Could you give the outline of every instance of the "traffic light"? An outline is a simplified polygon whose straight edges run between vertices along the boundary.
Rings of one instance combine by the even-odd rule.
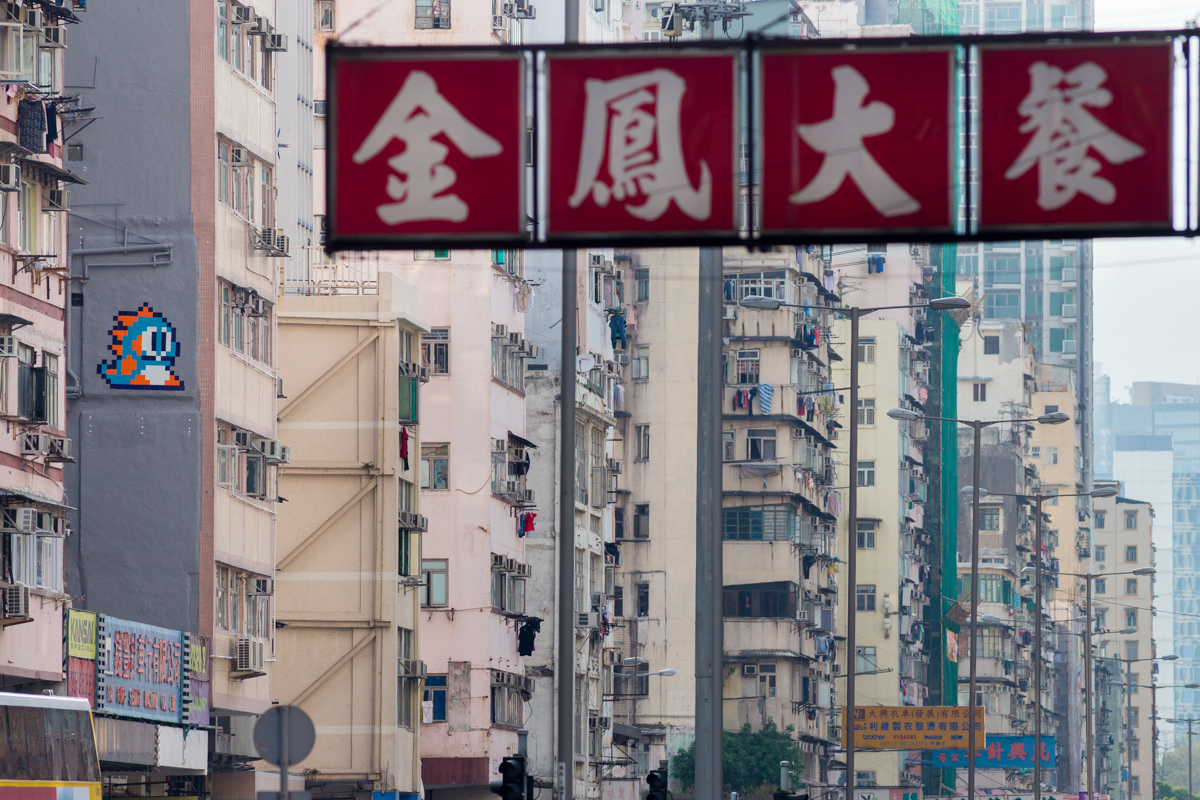
[[[499,769],[501,780],[491,782],[489,787],[492,793],[499,795],[502,800],[526,800],[526,790],[527,780],[525,758],[520,755],[504,757]]]
[[[646,777],[649,790],[646,800],[668,800],[668,771],[665,769],[656,769],[649,772]]]

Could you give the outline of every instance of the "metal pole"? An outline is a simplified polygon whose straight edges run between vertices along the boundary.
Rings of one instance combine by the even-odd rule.
[[[973,502],[971,558],[971,621],[970,632],[971,646],[969,659],[968,748],[968,798],[974,800],[975,792],[976,722],[977,651],[978,647],[979,562],[980,543],[979,539],[981,463],[980,458],[982,422],[977,420],[966,424],[972,425],[974,433],[973,470],[973,483],[972,488]]]
[[[1132,726],[1132,667],[1133,659],[1126,659],[1127,673],[1126,671],[1127,718],[1126,741],[1127,768],[1126,785],[1126,799],[1131,800],[1132,796],[1132,745],[1134,737],[1134,732]]]
[[[1093,576],[1088,574],[1085,578],[1086,586],[1085,617],[1084,621],[1085,627],[1085,726],[1087,767],[1086,778],[1087,800],[1094,800],[1095,750],[1093,742],[1093,681],[1092,628],[1092,608]]]
[[[859,339],[859,308],[853,306],[850,310],[850,346],[848,484],[848,522],[847,585],[842,596],[848,598],[846,632],[847,674],[846,697],[843,724],[843,734],[845,742],[846,786],[846,800],[854,800],[855,774],[855,689],[857,665],[856,653],[857,561],[857,479],[858,447]]]
[[[289,800],[289,769],[290,765],[289,740],[291,706],[282,705],[278,718],[279,722],[280,770],[280,783],[279,796],[280,800]]]
[[[1035,714],[1034,743],[1033,792],[1034,800],[1041,800],[1040,780],[1042,716],[1042,617],[1043,597],[1042,576],[1042,506],[1044,495],[1034,495],[1035,505],[1035,629],[1034,643],[1035,697],[1034,708]]]
[[[697,436],[696,603],[696,699],[695,800],[722,800],[724,793],[723,766],[723,548],[721,524],[722,492],[722,467],[721,440],[723,376],[721,372],[723,321],[723,250],[719,247],[703,247],[699,249]],[[701,8],[701,39],[713,40],[715,19]]]
[[[1188,788],[1189,800],[1194,797],[1193,786],[1192,757],[1193,745],[1192,741],[1193,723],[1193,719],[1188,719]]]

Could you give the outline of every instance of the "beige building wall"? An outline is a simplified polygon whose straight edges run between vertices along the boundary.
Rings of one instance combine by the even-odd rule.
[[[353,782],[368,781],[374,791],[421,792],[418,733],[422,710],[420,684],[426,670],[420,656],[417,601],[423,529],[418,482],[421,448],[419,405],[413,397],[419,385],[419,336],[426,328],[417,316],[417,288],[392,274],[383,274],[376,293],[359,296],[287,296],[279,302],[279,360],[288,395],[280,410],[281,441],[290,448],[290,463],[281,471],[280,494],[288,500],[280,510],[277,609],[277,663],[274,699],[306,709],[316,726],[317,742],[312,754],[295,768],[306,773],[313,796],[335,796]]]

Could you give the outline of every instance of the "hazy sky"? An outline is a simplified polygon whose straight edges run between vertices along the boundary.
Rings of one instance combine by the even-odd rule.
[[[1178,239],[1108,239],[1095,241],[1095,360],[1097,373],[1104,372],[1112,378],[1112,395],[1117,399],[1128,402],[1128,387],[1137,379],[1200,383],[1200,267],[1200,242]],[[1162,0],[1096,0],[1096,30],[1177,29],[1200,15],[1200,1]]]

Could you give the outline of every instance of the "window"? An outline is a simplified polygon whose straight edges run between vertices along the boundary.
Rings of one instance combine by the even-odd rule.
[[[1096,594],[1106,594],[1106,579],[1102,578],[1099,578],[1094,580],[1095,589]]]
[[[876,605],[876,585],[869,585],[861,584],[856,587],[856,611],[875,611]]]
[[[1097,511],[1095,514],[1095,527],[1098,529],[1104,529],[1106,524],[1106,512],[1102,511]],[[1098,561],[1103,559],[1104,546],[1099,546],[1096,548]]]
[[[1050,331],[1049,341],[1050,351],[1054,352],[1072,354],[1076,353],[1075,336],[1075,331],[1070,328],[1051,328]]]
[[[451,5],[450,0],[416,0],[416,10],[415,29],[451,29]]]
[[[507,337],[494,335],[491,339],[492,373],[493,378],[518,391],[524,391],[523,381],[525,356],[518,345],[514,345]]]
[[[736,355],[737,384],[759,384],[760,367],[759,350],[752,350],[737,350]]]
[[[228,61],[230,57],[229,40],[230,25],[229,20],[229,4],[227,0],[219,0],[218,5],[218,50],[220,57]]]
[[[858,399],[858,424],[861,426],[875,426],[875,399]]]
[[[1125,514],[1125,528],[1128,530],[1136,530],[1138,526],[1138,512],[1134,511],[1127,511]],[[1134,559],[1129,559],[1128,556],[1126,560],[1136,560],[1136,556]],[[1136,555],[1136,548],[1133,548],[1135,552]]]
[[[649,269],[639,269],[635,271],[636,291],[636,302],[647,302],[649,299]]]
[[[638,617],[649,617],[649,583],[640,583],[636,585],[636,612]]]
[[[859,519],[857,522],[857,547],[860,549],[874,549],[876,538],[876,523],[873,521],[867,521]]]
[[[733,461],[735,458],[735,431],[722,431],[723,461]]]
[[[493,563],[491,576],[492,582],[492,592],[491,601],[493,609],[514,614],[524,614],[525,580]],[[493,554],[493,561],[497,558]]]
[[[613,586],[613,614],[615,617],[620,618],[624,616],[623,609],[623,587],[619,586]]]
[[[984,382],[977,382],[973,384],[973,400],[977,402],[984,402],[987,398],[987,384]]]
[[[430,332],[421,334],[423,366],[428,367],[433,375],[449,375],[449,328],[433,328]]]
[[[1130,755],[1133,760],[1140,760],[1140,743],[1136,740],[1129,741]],[[1137,779],[1137,775],[1132,778],[1136,783]],[[1136,784],[1135,782],[1133,791],[1137,791]]]
[[[647,539],[649,536],[649,504],[636,504],[634,508],[634,526],[633,535],[635,539]]]
[[[857,465],[857,485],[860,487],[873,487],[875,484],[875,461],[860,461]]]
[[[316,13],[315,26],[318,31],[335,31],[334,0],[317,0],[316,5]]]
[[[998,355],[1000,352],[1000,336],[983,336],[984,350],[984,354],[993,355]]]
[[[18,206],[20,214],[18,233],[19,231],[18,249],[27,253],[35,253],[37,244],[36,229],[39,212],[37,202],[37,186],[31,182],[22,179],[18,199]]]
[[[427,723],[446,722],[446,706],[448,675],[427,675],[424,681],[424,687],[422,702],[422,722]]]
[[[859,646],[854,649],[856,654],[855,673],[858,674],[869,673],[878,671],[876,646]]]
[[[856,786],[865,787],[873,787],[877,785],[876,776],[876,771],[855,771],[855,782]]]
[[[876,339],[873,337],[860,337],[859,342],[858,354],[860,363],[875,363],[876,351]]]
[[[414,250],[414,260],[446,260],[450,259],[450,250]]]
[[[728,586],[724,587],[724,616],[744,618],[795,618],[797,610],[797,586],[789,582],[775,582],[771,583]]]
[[[441,490],[448,490],[448,456],[449,444],[431,444],[421,446],[421,464],[420,485],[422,489]]]
[[[990,286],[998,284],[1020,284],[1020,257],[1016,255],[987,255],[985,262],[985,286]]]
[[[980,530],[985,531],[1000,531],[1000,523],[1001,509],[998,507],[984,507],[980,509]]]
[[[994,291],[985,294],[985,315],[992,318],[1007,318],[1020,316],[1020,305],[1021,291]]]
[[[1031,457],[1036,459],[1040,459],[1041,455],[1041,448],[1038,446],[1032,446],[1031,449]]]
[[[215,611],[217,628],[227,628],[228,610],[228,602],[229,568],[217,566],[216,571],[216,606]]]
[[[228,629],[232,631],[241,631],[242,583],[241,577],[235,570],[228,570],[228,595],[229,611],[227,619],[229,624]]]
[[[1126,660],[1137,660],[1139,656],[1138,641],[1125,641],[1125,656]]]
[[[35,367],[37,350],[27,345],[18,344],[18,416],[33,421],[43,421],[45,412],[44,391],[44,372]]]
[[[765,506],[726,507],[722,510],[723,520],[723,539],[728,540],[755,541],[787,541],[798,542],[797,529],[797,510],[794,506],[786,505]]]
[[[622,540],[626,538],[626,513],[624,508],[614,508],[614,539]]]
[[[1137,546],[1126,546],[1125,551],[1125,560],[1128,562],[1137,562],[1138,550]]]
[[[1047,465],[1058,465],[1058,447],[1043,447],[1043,459]]]
[[[774,460],[776,456],[776,429],[747,429],[747,460],[754,461]]]
[[[646,460],[649,458],[650,446],[650,427],[647,423],[646,425],[635,425],[635,458],[638,460]]]
[[[43,351],[43,390],[44,418],[47,426],[58,429],[59,425],[58,380],[58,356]]]
[[[1134,628],[1138,627],[1138,609],[1126,609],[1125,620],[1125,626]]]
[[[649,346],[641,346],[635,348],[632,360],[632,366],[631,375],[634,380],[645,380],[649,379]]]
[[[776,697],[777,688],[776,681],[776,666],[773,664],[757,664],[758,680],[758,696],[763,697]]]
[[[444,607],[448,605],[448,560],[422,560],[421,564],[422,576],[422,582],[419,588],[419,598],[421,607]]]
[[[990,4],[985,7],[986,19],[986,33],[1016,33],[1021,31],[1021,6],[1017,4]]]
[[[1134,595],[1138,594],[1138,578],[1126,578],[1126,595]]]
[[[1130,790],[1131,794],[1140,794],[1140,778],[1136,775],[1132,775],[1129,777],[1130,785]],[[1137,742],[1131,742],[1131,757],[1135,760],[1139,758],[1137,751]]]

